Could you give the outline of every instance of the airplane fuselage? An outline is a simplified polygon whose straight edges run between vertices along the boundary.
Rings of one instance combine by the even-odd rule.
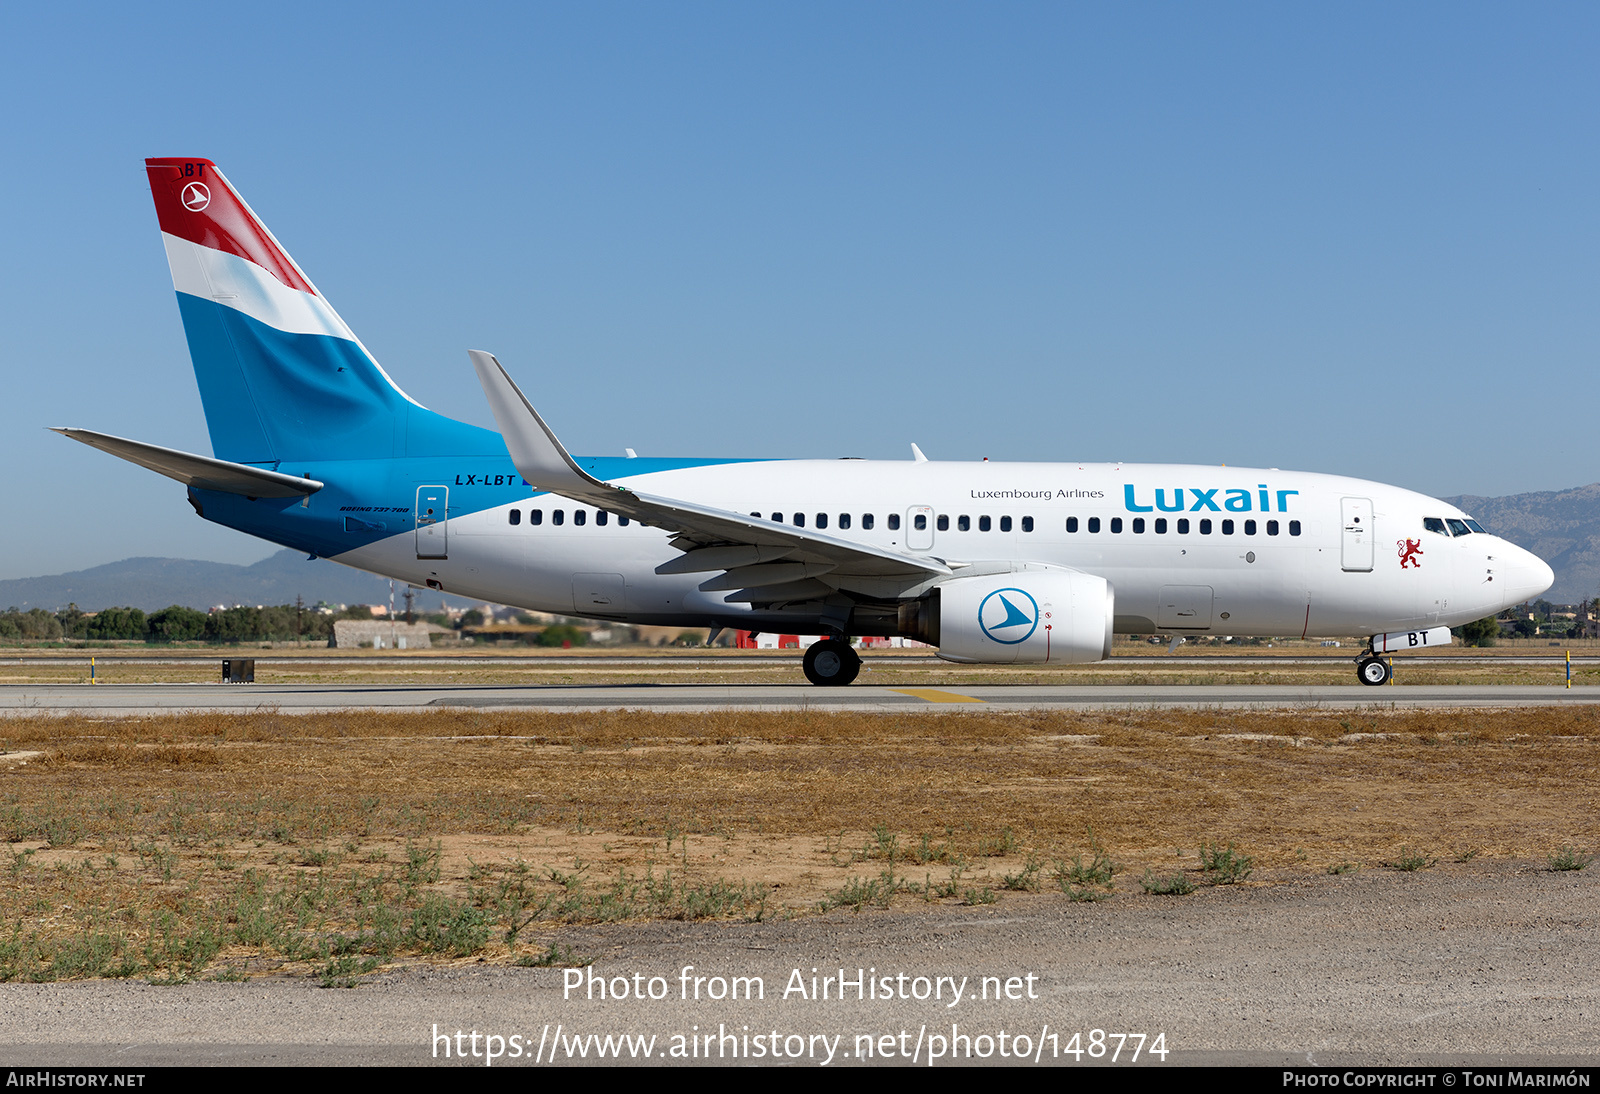
[[[1006,561],[1075,569],[1107,578],[1114,589],[1117,632],[1293,636],[1337,636],[1459,625],[1536,595],[1548,585],[1544,563],[1492,534],[1449,535],[1427,529],[1424,520],[1464,522],[1456,507],[1402,488],[1324,474],[1188,465],[1035,464],[842,460],[726,461],[580,459],[598,477],[647,493],[692,497],[706,504],[893,550],[940,559],[960,574]],[[533,610],[645,624],[773,629],[794,626],[794,616],[727,600],[728,590],[701,590],[706,574],[656,574],[656,568],[679,556],[667,532],[529,488],[504,456],[325,462],[276,470],[323,479],[328,486],[303,501],[256,500],[197,490],[205,517],[267,539],[424,587]]]

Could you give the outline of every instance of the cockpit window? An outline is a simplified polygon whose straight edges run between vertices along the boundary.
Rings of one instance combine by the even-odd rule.
[[[1468,528],[1477,533],[1483,534],[1487,534],[1486,530],[1482,527],[1480,523],[1470,518],[1465,521]]]
[[[1443,519],[1434,517],[1425,517],[1423,520],[1425,530],[1442,535],[1449,535]]]
[[[1454,536],[1463,536],[1472,533],[1464,521],[1453,518],[1449,518],[1448,523]]]

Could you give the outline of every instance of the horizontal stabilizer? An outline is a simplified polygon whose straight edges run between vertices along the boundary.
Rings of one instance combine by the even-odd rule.
[[[302,478],[246,465],[202,456],[82,429],[52,427],[53,431],[154,471],[192,487],[251,497],[285,498],[306,496],[321,490],[325,483],[309,478]]]

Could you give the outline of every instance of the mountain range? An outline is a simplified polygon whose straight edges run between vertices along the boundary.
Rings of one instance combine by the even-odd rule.
[[[1553,603],[1575,603],[1600,596],[1600,483],[1559,491],[1535,492],[1492,498],[1467,495],[1444,499],[1477,519],[1486,529],[1528,549],[1549,563],[1555,572],[1555,584],[1543,597]]]
[[[149,612],[175,604],[202,610],[217,606],[293,604],[299,595],[308,606],[318,603],[388,605],[391,583],[386,579],[322,559],[308,560],[304,554],[284,549],[249,566],[194,560],[145,557],[132,558],[65,574],[0,581],[0,606],[57,611],[74,602],[83,611],[98,611],[111,606],[133,606]],[[439,592],[419,591],[414,605],[418,611],[438,611],[441,599]],[[478,603],[453,596],[443,598],[451,607],[470,607]],[[403,607],[404,582],[395,582],[396,607]]]
[[[66,574],[0,581],[0,606],[59,610],[74,602],[82,610],[95,611],[114,606],[133,606],[150,612],[175,604],[201,609],[234,604],[264,605],[293,603],[298,595],[307,603],[387,604],[390,591],[388,580],[321,559],[310,561],[296,551],[282,550],[250,566],[169,558],[132,558]],[[1600,595],[1600,482],[1567,490],[1518,494],[1495,498],[1466,495],[1443,499],[1477,518],[1487,529],[1537,554],[1552,566],[1557,580],[1545,597],[1555,603],[1571,603]],[[441,597],[436,592],[418,594],[418,610],[437,610]],[[447,596],[450,606],[469,607],[473,602]],[[404,585],[396,584],[396,597],[403,595]]]

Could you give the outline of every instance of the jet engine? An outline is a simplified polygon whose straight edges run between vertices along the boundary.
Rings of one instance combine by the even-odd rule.
[[[903,635],[935,645],[941,658],[962,663],[1092,663],[1110,656],[1113,633],[1114,590],[1105,579],[1072,570],[1032,570],[1028,571],[948,579],[925,596],[899,605],[899,625]]]

